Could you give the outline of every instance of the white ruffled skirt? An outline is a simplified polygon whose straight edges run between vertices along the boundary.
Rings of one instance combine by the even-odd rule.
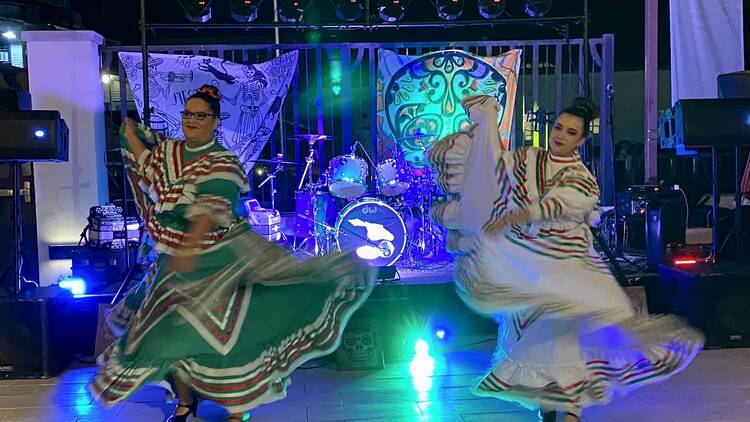
[[[588,265],[577,259],[556,259],[532,252],[503,236],[480,240],[473,254],[458,258],[457,290],[465,302],[477,312],[493,316],[500,323],[498,344],[492,368],[474,388],[476,394],[516,402],[530,409],[560,410],[578,415],[584,407],[595,404],[607,404],[614,396],[626,394],[644,385],[664,380],[685,368],[702,348],[703,336],[673,316],[637,317],[627,296],[608,271]]]

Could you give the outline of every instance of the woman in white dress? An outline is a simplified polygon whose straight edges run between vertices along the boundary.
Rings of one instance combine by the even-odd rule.
[[[644,317],[636,315],[628,298],[594,249],[588,222],[596,211],[599,194],[598,182],[581,161],[577,150],[586,140],[595,109],[588,99],[578,99],[558,116],[549,136],[549,151],[531,146],[504,152],[497,131],[498,104],[490,96],[467,97],[463,104],[474,124],[468,130],[446,137],[434,146],[429,157],[438,174],[438,182],[451,198],[433,208],[432,218],[449,229],[449,246],[457,256],[456,291],[473,310],[494,317],[500,324],[498,344],[492,368],[474,389],[476,394],[519,403],[531,409],[539,409],[542,421],[556,421],[557,412],[563,413],[566,422],[579,420],[583,407],[607,403],[617,394],[625,394],[645,384],[664,380],[685,368],[702,348],[703,336],[672,316]]]

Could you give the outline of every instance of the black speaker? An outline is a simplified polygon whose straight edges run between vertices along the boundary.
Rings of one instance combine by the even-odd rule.
[[[0,299],[0,319],[3,327],[0,331],[0,378],[45,378],[57,376],[69,365],[72,359],[68,332],[70,293],[58,288],[40,288],[34,298],[8,298]]]
[[[654,269],[659,265],[663,263],[666,249],[668,244],[684,244],[686,240],[686,215],[685,204],[680,200],[654,200],[648,203],[646,226],[646,236],[647,264]]]
[[[719,267],[697,267],[693,269],[677,269],[662,264],[659,271],[662,299],[667,306],[667,310],[682,316],[692,325],[706,333],[706,347],[750,347],[750,269],[723,269]]]
[[[730,73],[722,74],[717,77],[718,93],[719,98],[750,98],[750,71],[739,71]]]
[[[0,161],[68,161],[69,132],[65,122],[58,111],[11,111],[0,113]]]
[[[670,116],[663,117],[662,126],[669,128],[664,131],[673,133],[665,133],[662,146],[664,148],[680,145],[691,148],[718,146],[750,145],[750,124],[748,124],[748,116],[750,112],[750,98],[726,98],[722,99],[694,99],[677,101],[672,108]],[[672,138],[675,142],[666,142]]]

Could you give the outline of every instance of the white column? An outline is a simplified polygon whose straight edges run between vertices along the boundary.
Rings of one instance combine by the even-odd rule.
[[[106,149],[103,89],[100,74],[100,57],[98,48],[103,42],[103,36],[91,31],[28,31],[22,33],[22,39],[26,42],[30,91],[32,98],[32,105],[35,110],[59,110],[70,130],[69,162],[59,163],[35,163],[34,170],[39,257],[40,285],[47,285],[56,282],[60,276],[71,275],[71,262],[67,260],[49,260],[49,244],[76,243],[82,230],[86,224],[90,206],[108,203],[108,190],[105,157]]]

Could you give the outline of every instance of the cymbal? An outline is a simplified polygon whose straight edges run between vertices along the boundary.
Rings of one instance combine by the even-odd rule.
[[[295,135],[291,135],[286,138],[292,140],[308,142],[321,141],[331,141],[335,139],[333,136],[318,134],[299,134]]]
[[[417,139],[434,137],[438,135],[434,134],[424,133],[418,133],[416,134],[407,136],[400,138],[397,139],[397,141],[412,139]]]
[[[280,165],[295,166],[299,164],[295,162],[286,161],[282,160],[272,160],[262,159],[258,159],[253,161],[254,163],[267,164],[275,164]]]

